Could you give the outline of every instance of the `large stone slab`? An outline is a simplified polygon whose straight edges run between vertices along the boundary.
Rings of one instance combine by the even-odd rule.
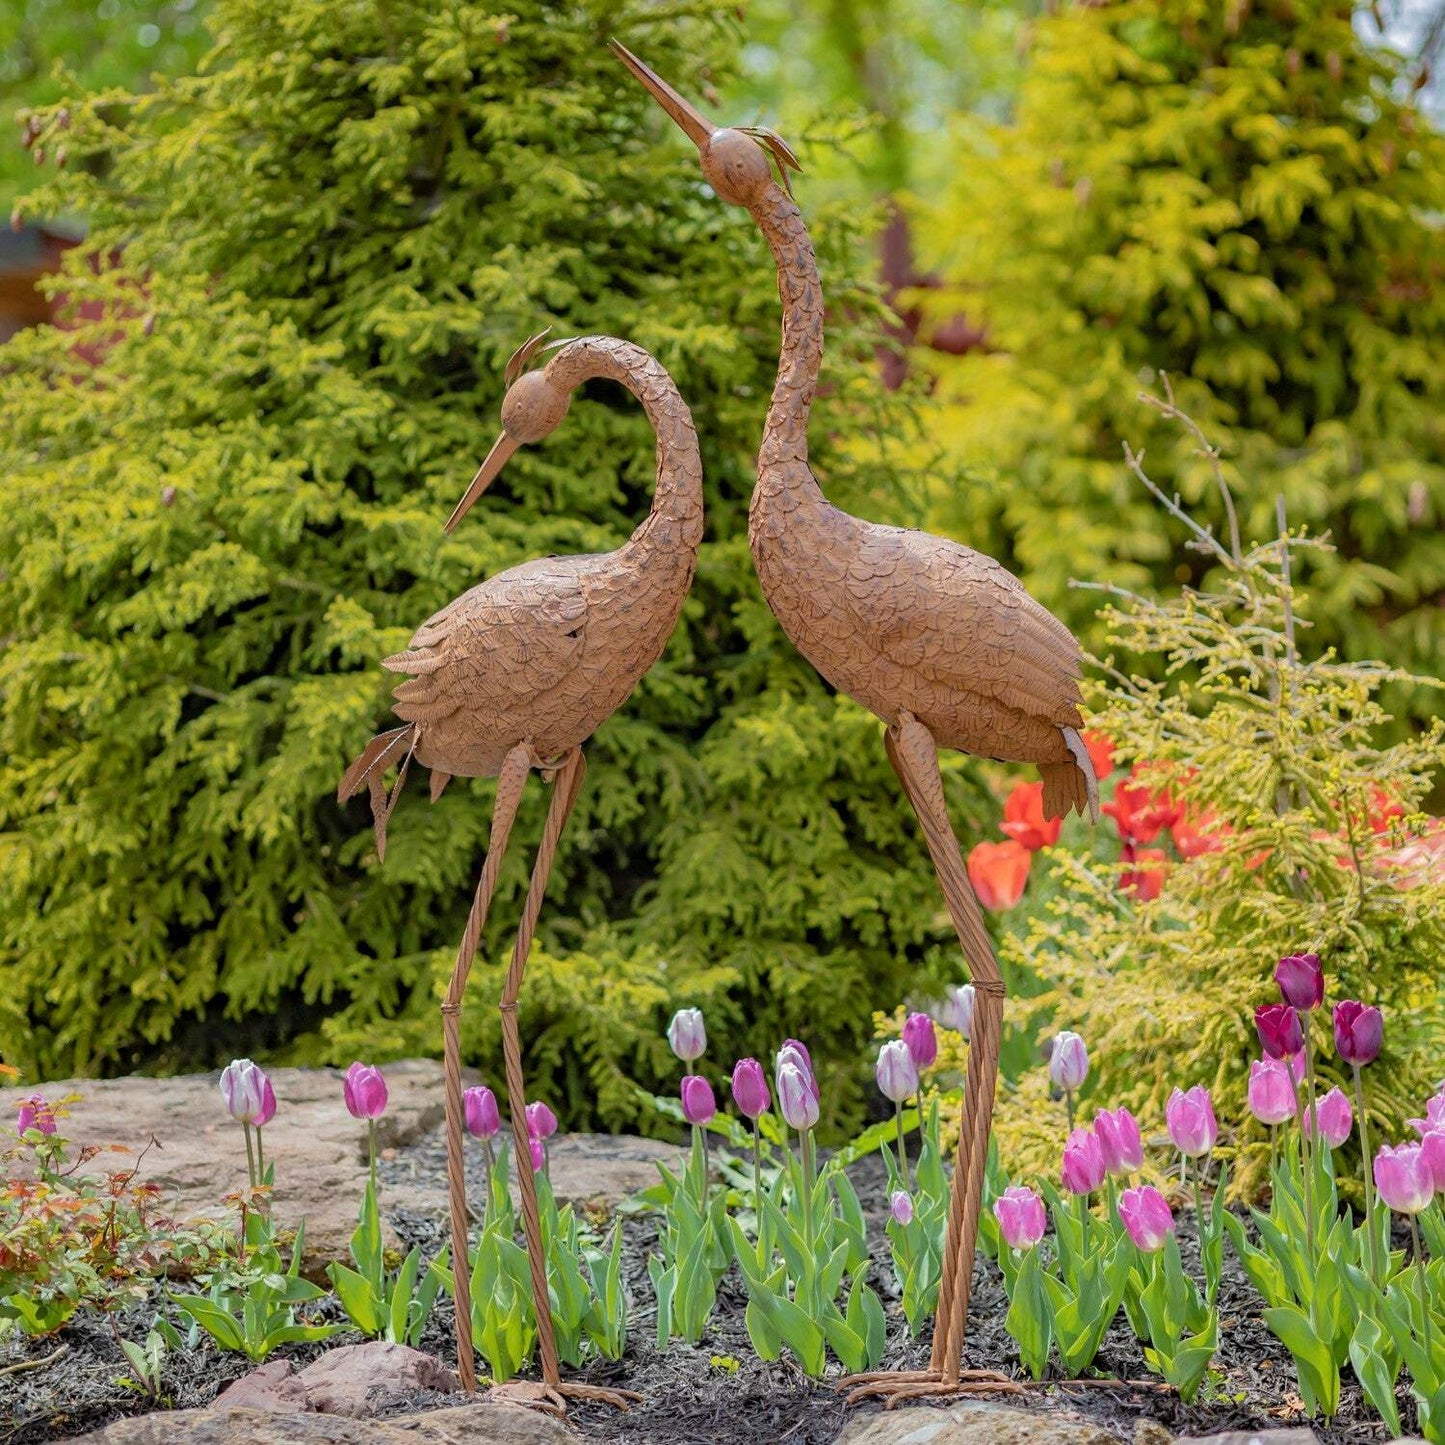
[[[1225,1432],[1205,1437],[1186,1437],[1179,1440],[1176,1445],[1319,1445],[1319,1439],[1313,1430],[1307,1427],[1288,1428],[1253,1431],[1246,1430]]]
[[[944,1407],[910,1407],[851,1417],[838,1439],[838,1445],[1118,1445],[1115,1435],[1081,1418],[1050,1410],[1027,1410],[986,1401],[963,1401]]]
[[[423,1391],[449,1395],[461,1389],[457,1376],[437,1359],[407,1346],[381,1341],[369,1341],[362,1344],[333,1348],[295,1374],[288,1359],[272,1359],[229,1385],[215,1400],[213,1408],[247,1408],[287,1414],[304,1410],[365,1419],[415,1401]]]

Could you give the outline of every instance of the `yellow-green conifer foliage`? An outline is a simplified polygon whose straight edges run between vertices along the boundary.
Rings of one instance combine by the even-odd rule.
[[[1108,577],[1133,589],[1199,579],[1199,558],[1179,563],[1176,528],[1162,523],[1117,465],[1126,436],[1159,457],[1189,499],[1220,520],[1208,473],[1166,428],[1139,430],[1132,397],[1140,382],[1167,372],[1189,411],[1230,438],[1226,462],[1250,536],[1270,533],[1275,493],[1284,492],[1292,521],[1333,537],[1334,552],[1315,559],[1310,601],[1318,639],[1340,643],[1346,656],[1433,669],[1445,645],[1445,300],[1445,142],[1411,103],[1404,65],[1364,38],[1374,22],[1341,0],[1117,0],[1065,6],[1036,22],[1014,122],[962,134],[947,194],[917,198],[921,254],[948,282],[921,298],[936,318],[962,311],[988,328],[986,351],[939,359],[939,433],[974,477],[940,504],[940,520],[957,535],[1010,558],[1044,602],[1087,627],[1093,598],[1067,589],[1069,577]],[[1438,699],[1416,690],[1405,705],[1431,717]]]
[[[764,1052],[791,1031],[838,1064],[837,1114],[857,1113],[872,1009],[897,1000],[918,961],[957,971],[928,864],[885,761],[877,722],[831,696],[781,636],[755,589],[744,533],[752,465],[777,356],[778,306],[772,264],[749,219],[707,194],[687,146],[605,49],[615,33],[695,95],[728,72],[735,35],[700,2],[655,9],[639,0],[519,1],[501,11],[466,0],[221,0],[212,17],[217,47],[199,73],[140,96],[77,97],[41,118],[51,154],[63,128],[71,163],[26,209],[89,215],[92,243],[62,284],[106,313],[75,331],[25,334],[0,353],[6,504],[0,522],[0,949],[0,1050],[38,1073],[211,1065],[231,1053],[340,1061],[437,1048],[439,995],[485,845],[493,785],[458,782],[432,807],[416,779],[393,820],[386,867],[376,865],[364,801],[339,809],[333,795],[343,766],[388,716],[389,677],[376,666],[432,611],[485,575],[533,556],[614,547],[646,512],[653,440],[638,407],[610,387],[589,389],[551,442],[525,452],[450,540],[440,526],[496,433],[503,360],[533,330],[614,332],[655,350],[692,404],[705,449],[708,529],[693,596],[667,654],[591,747],[589,777],[555,873],[522,1009],[536,1085],[572,1126],[636,1114],[633,1082],[670,1088],[676,1076],[660,1033],[673,1006],[702,1004],[718,1046]],[[877,314],[853,220],[823,211],[814,218],[836,313],[816,433],[819,469],[836,499],[884,517],[899,510],[893,476],[867,438],[908,426],[907,406],[880,396],[872,356]],[[507,948],[544,805],[534,782],[508,860],[487,950]],[[479,968],[464,1025],[469,1058],[495,1066],[497,968]]]

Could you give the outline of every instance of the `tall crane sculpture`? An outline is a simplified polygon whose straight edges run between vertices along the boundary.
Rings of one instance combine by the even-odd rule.
[[[665,369],[648,352],[626,341],[596,335],[560,343],[543,369],[522,373],[542,342],[541,335],[526,342],[508,364],[501,434],[445,527],[450,533],[520,445],[541,440],[563,422],[575,387],[592,378],[613,379],[638,397],[656,433],[657,478],[651,512],[621,547],[609,553],[533,560],[493,576],[448,605],[418,628],[409,650],[384,660],[383,667],[409,676],[393,694],[404,726],[376,736],[347,771],[338,790],[342,801],[369,787],[380,853],[384,856],[386,825],[412,756],[431,769],[433,800],[453,775],[498,778],[489,846],[444,1002],[443,1013],[446,1130],[459,1368],[464,1388],[476,1390],[471,1327],[459,1024],[461,1005],[526,779],[534,768],[555,782],[500,1005],[511,1124],[522,1198],[543,1379],[538,1402],[564,1411],[567,1397],[623,1403],[636,1395],[560,1380],[527,1129],[517,1009],[523,974],[557,844],[586,773],[581,746],[622,703],[664,650],[690,586],[703,533],[702,468],[690,412]],[[390,797],[380,780],[394,762],[400,766]]]
[[[946,808],[937,754],[940,747],[1039,765],[1047,814],[1097,813],[1097,782],[1080,732],[1080,648],[1072,635],[997,562],[948,539],[857,519],[828,504],[808,466],[807,427],[822,359],[824,303],[814,249],[785,177],[799,165],[783,140],[768,130],[719,128],[615,40],[612,49],[698,148],[704,177],[722,200],[747,208],[769,244],[777,269],[783,319],[779,369],[765,424],[749,516],[749,542],[764,596],[788,637],[829,682],[884,720],[886,753],[916,814],[977,992],[965,1086],[964,1118],[954,1176],[930,1370],[855,1377],[855,1394],[877,1394],[890,1400],[984,1388],[988,1373],[960,1371],[998,1063],[1005,990]]]

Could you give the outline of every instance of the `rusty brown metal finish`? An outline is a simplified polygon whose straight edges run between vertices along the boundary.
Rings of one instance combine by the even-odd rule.
[[[507,365],[502,433],[446,525],[453,530],[519,446],[539,440],[563,423],[573,390],[586,380],[610,377],[638,397],[656,433],[657,473],[651,512],[623,545],[611,553],[530,561],[485,580],[420,626],[409,649],[382,664],[408,677],[393,694],[404,726],[376,736],[347,771],[337,792],[341,801],[369,789],[380,855],[385,856],[386,826],[412,757],[431,770],[433,800],[452,775],[498,777],[489,847],[442,1009],[448,1157],[459,1369],[466,1390],[476,1389],[470,1315],[460,1038],[460,1009],[524,786],[534,768],[556,781],[501,1001],[504,1053],[538,1327],[543,1382],[518,1388],[530,1403],[563,1410],[567,1398],[601,1399],[624,1408],[630,1394],[562,1381],[558,1371],[523,1105],[525,1100],[516,1012],[525,968],[553,858],[585,772],[580,745],[623,703],[666,646],[690,586],[703,531],[702,468],[691,414],[664,368],[642,348],[611,337],[586,337],[557,344],[544,368],[525,370],[543,342],[531,337]],[[381,779],[395,765],[399,776],[388,795]]]
[[[871,710],[887,725],[887,752],[920,823],[967,965],[979,991],[930,1372],[855,1379],[855,1393],[895,1397],[986,1389],[988,1381],[960,1368],[999,1050],[1003,985],[945,806],[936,753],[941,746],[1000,760],[1033,762],[1040,768],[1047,814],[1097,813],[1097,782],[1080,734],[1081,652],[1074,637],[998,562],[949,539],[854,518],[827,502],[809,468],[807,430],[824,350],[824,301],[817,263],[805,222],[785,180],[798,161],[772,132],[720,128],[615,40],[612,49],[698,148],[703,175],[721,199],[749,210],[773,253],[782,305],[782,337],[777,377],[764,428],[749,516],[749,541],[763,593],[784,631],[827,681]]]

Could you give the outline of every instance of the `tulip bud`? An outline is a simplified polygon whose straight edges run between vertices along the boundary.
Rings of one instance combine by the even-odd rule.
[[[1260,1122],[1274,1127],[1295,1118],[1298,1111],[1295,1086],[1285,1063],[1278,1059],[1265,1058],[1251,1063],[1248,1087],[1248,1102],[1251,1111]]]
[[[1197,1084],[1186,1093],[1176,1088],[1166,1105],[1166,1123],[1170,1137],[1181,1154],[1190,1158],[1207,1154],[1214,1146],[1219,1132],[1209,1092]]]
[[[890,1101],[899,1104],[918,1093],[920,1083],[917,1068],[907,1044],[900,1040],[893,1040],[884,1044],[880,1050],[876,1066],[876,1078],[879,1088]]]
[[[1279,960],[1274,975],[1284,1001],[1296,1009],[1307,1012],[1320,1006],[1323,1001],[1324,989],[1323,971],[1318,955],[1310,953],[1287,956]]]
[[[1066,1030],[1058,1033],[1053,1039],[1049,1059],[1049,1076],[1054,1086],[1069,1092],[1077,1090],[1088,1076],[1088,1053],[1083,1039],[1076,1033]]]
[[[755,1120],[770,1107],[771,1100],[764,1072],[759,1061],[753,1058],[745,1058],[738,1061],[732,1074],[731,1089],[732,1097],[740,1112],[749,1119]]]
[[[463,1096],[465,1124],[468,1132],[475,1137],[486,1140],[494,1137],[500,1130],[500,1117],[496,1098],[490,1087],[476,1086],[465,1089]]]
[[[1042,1199],[1034,1190],[1021,1186],[1010,1186],[994,1201],[993,1210],[1000,1227],[1001,1235],[1010,1249],[1030,1249],[1042,1239],[1046,1225],[1046,1216]]]
[[[1132,1241],[1142,1252],[1151,1253],[1161,1249],[1175,1227],[1173,1216],[1168,1204],[1161,1193],[1151,1185],[1125,1190],[1119,1201],[1118,1209],[1120,1217]]]
[[[667,1035],[671,1049],[680,1060],[690,1063],[701,1057],[705,1051],[707,1042],[702,1012],[694,1007],[677,1010],[668,1026]]]
[[[529,1157],[534,1174],[544,1172],[546,1163],[546,1154],[543,1142],[538,1138],[533,1136],[529,1138]]]
[[[1434,1173],[1421,1145],[1408,1143],[1396,1147],[1382,1146],[1374,1160],[1373,1175],[1379,1195],[1388,1207],[1400,1213],[1416,1214],[1428,1207],[1435,1192]]]
[[[1353,1110],[1349,1100],[1338,1087],[1332,1089],[1316,1104],[1312,1118],[1310,1109],[1305,1110],[1303,1122],[1305,1134],[1313,1139],[1318,1134],[1331,1149],[1339,1148],[1349,1137],[1353,1128]]]
[[[1126,1175],[1139,1169],[1143,1162],[1143,1149],[1141,1133],[1137,1121],[1129,1110],[1122,1107],[1115,1111],[1101,1110],[1096,1113],[1094,1128],[1103,1156],[1106,1171],[1110,1174]]]
[[[57,1124],[52,1106],[48,1102],[41,1094],[36,1093],[23,1100],[18,1107],[16,1128],[18,1134],[23,1135],[29,1130],[33,1129],[48,1136],[54,1136],[57,1131]]]
[[[716,1112],[715,1096],[712,1087],[706,1078],[698,1075],[686,1075],[681,1082],[681,1099],[684,1116],[688,1123],[694,1126],[704,1126],[712,1120]]]
[[[1431,1176],[1436,1193],[1445,1193],[1445,1129],[1436,1129],[1424,1133],[1421,1143],[1422,1158]]]
[[[547,1104],[539,1101],[526,1106],[525,1113],[529,1137],[539,1141],[544,1141],[556,1134],[558,1127],[557,1117]]]
[[[893,1220],[903,1227],[911,1223],[914,1217],[914,1207],[910,1196],[905,1190],[894,1190],[890,1198],[890,1213]]]
[[[376,1067],[353,1062],[344,1077],[343,1086],[345,1103],[349,1113],[357,1119],[377,1119],[385,1112],[388,1098],[388,1091],[384,1078]]]
[[[1070,1134],[1063,1151],[1062,1180],[1065,1188],[1077,1195],[1088,1195],[1101,1186],[1105,1172],[1103,1153],[1098,1139],[1093,1130],[1080,1127]]]
[[[966,1040],[970,1038],[974,1010],[975,990],[973,984],[966,984],[960,987],[949,987],[939,1013],[939,1021],[943,1026],[959,1033]]]
[[[1255,1016],[1256,1028],[1262,1048],[1272,1058],[1280,1059],[1297,1054],[1304,1044],[1303,1031],[1298,1013],[1289,1003],[1256,1007]]]
[[[810,1078],[814,1077],[809,1051],[800,1041],[787,1037],[779,1050],[776,1061],[780,1067],[785,1058],[789,1058],[800,1066],[805,1074]]]
[[[819,1118],[819,1100],[815,1082],[796,1063],[788,1060],[780,1064],[776,1077],[778,1107],[786,1124],[797,1131],[814,1128]]]
[[[908,1049],[916,1068],[920,1071],[931,1066],[937,1058],[938,1046],[933,1021],[927,1013],[915,1012],[908,1015],[902,1030],[902,1039]]]
[[[265,1072],[247,1058],[231,1061],[221,1073],[219,1084],[225,1106],[232,1118],[244,1124],[262,1128],[276,1113],[276,1101],[272,1084]]]
[[[1383,1036],[1382,1012],[1376,1007],[1363,1005],[1356,1000],[1345,1000],[1336,1004],[1333,1015],[1334,1031],[1337,1053],[1342,1060],[1352,1065],[1363,1066],[1373,1061],[1379,1055]]]

